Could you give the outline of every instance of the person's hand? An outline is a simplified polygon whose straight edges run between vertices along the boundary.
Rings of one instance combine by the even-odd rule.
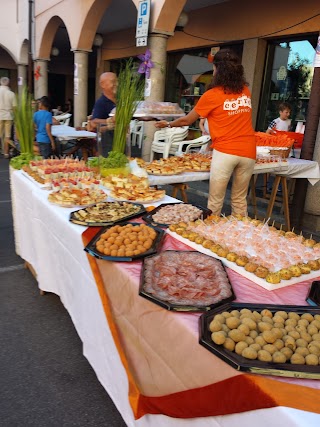
[[[209,135],[209,133],[205,130],[203,130],[202,133],[202,135]]]
[[[155,123],[155,127],[159,129],[163,128],[168,127],[169,123],[168,121],[162,120],[163,121],[159,121]]]

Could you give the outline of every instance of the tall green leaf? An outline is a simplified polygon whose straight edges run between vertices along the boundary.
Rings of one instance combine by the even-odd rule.
[[[116,104],[116,124],[114,134],[112,150],[117,152],[124,153],[126,142],[126,138],[130,123],[138,102],[143,99],[144,93],[145,82],[134,68],[132,59],[131,57],[120,71],[118,78],[118,86]]]
[[[14,123],[17,131],[18,141],[19,139],[21,153],[27,153],[33,155],[34,129],[33,118],[32,99],[32,95],[28,91],[27,87],[25,86],[22,91],[17,100],[17,106],[14,112]]]

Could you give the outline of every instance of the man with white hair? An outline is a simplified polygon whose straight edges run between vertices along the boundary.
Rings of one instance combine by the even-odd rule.
[[[0,80],[0,136],[2,143],[2,150],[5,158],[9,158],[9,146],[11,139],[11,133],[13,121],[13,111],[16,106],[16,98],[14,93],[9,88],[10,79],[6,77],[2,77]]]

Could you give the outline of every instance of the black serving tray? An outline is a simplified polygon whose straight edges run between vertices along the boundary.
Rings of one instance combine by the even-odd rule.
[[[144,289],[145,263],[143,262],[140,279],[139,294],[141,296],[170,311],[183,312],[203,312],[208,311],[221,305],[234,300],[236,297],[230,281],[229,280],[231,291],[231,296],[220,301],[220,302],[205,306],[182,305],[170,303],[170,302],[163,300],[151,294]],[[173,251],[165,251],[168,252],[186,252],[184,251],[171,250]],[[225,271],[225,268],[221,261],[216,259],[221,265]],[[199,253],[196,251],[187,251],[190,252],[194,252]],[[151,255],[151,257],[155,255]]]
[[[234,352],[227,350],[222,346],[215,344],[211,339],[211,332],[209,328],[210,323],[215,315],[225,311],[240,310],[244,308],[254,311],[261,311],[266,308],[273,313],[280,310],[295,312],[299,314],[304,313],[309,313],[313,315],[320,314],[320,308],[305,306],[277,305],[241,303],[227,303],[202,315],[199,320],[199,343],[215,355],[237,370],[256,374],[260,374],[289,377],[313,379],[320,379],[320,365],[316,366],[304,365],[295,365],[288,363],[279,363],[265,362],[257,360],[250,360],[239,355]]]
[[[141,254],[130,257],[118,257],[105,255],[99,252],[96,248],[96,242],[100,239],[100,235],[104,233],[104,232],[113,225],[109,225],[111,226],[104,227],[96,234],[84,249],[87,252],[91,255],[99,259],[107,260],[111,261],[120,262],[129,262],[141,259],[149,255],[154,254],[158,252],[161,246],[165,233],[163,229],[148,225],[148,226],[152,228],[157,232],[157,236],[154,240],[152,247],[145,252]],[[141,223],[125,222],[121,222],[116,225],[122,225],[131,224],[136,226],[141,225]]]
[[[158,206],[152,210],[143,215],[142,218],[145,222],[151,224],[156,225],[162,227],[169,227],[170,224],[160,223],[157,222],[153,220],[152,216],[162,208],[168,205],[182,204],[184,203],[166,203]],[[204,219],[208,217],[212,212],[210,209],[197,205],[192,205],[199,209],[203,212],[201,217],[200,218]],[[188,203],[186,204],[190,204],[192,203]]]
[[[306,300],[311,306],[319,306],[320,308],[320,281],[313,281],[308,294]]]
[[[127,221],[130,219],[132,219],[142,215],[142,214],[146,212],[145,208],[142,204],[126,202],[116,202],[117,203],[121,204],[125,203],[134,205],[139,207],[140,209],[137,213],[131,214],[113,221],[97,222],[88,222],[83,220],[83,221],[80,220],[75,217],[76,212],[81,211],[79,210],[84,210],[87,208],[83,208],[76,211],[71,212],[70,214],[69,221],[75,224],[84,226],[89,227],[97,227],[113,225],[120,222]],[[108,201],[110,202],[100,202],[103,203],[116,203],[112,202]],[[96,205],[92,205],[94,206],[90,206],[91,208]]]

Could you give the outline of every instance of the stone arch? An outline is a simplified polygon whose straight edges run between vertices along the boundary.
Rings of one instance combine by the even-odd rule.
[[[18,62],[19,64],[28,65],[28,57],[29,45],[29,41],[26,39],[24,39],[21,45]]]
[[[9,56],[16,65],[18,63],[17,59],[13,53],[5,46],[0,43],[0,49],[2,48]]]
[[[59,26],[61,25],[65,25],[64,21],[58,16],[53,16],[48,22],[42,34],[42,37],[40,43],[39,51],[37,57],[43,59],[50,60],[50,55],[53,42],[54,38]]]
[[[78,43],[78,48],[81,49],[90,51],[92,47],[93,41],[102,16],[107,8],[109,7],[112,0],[95,0],[90,7],[81,27],[80,32]]]

